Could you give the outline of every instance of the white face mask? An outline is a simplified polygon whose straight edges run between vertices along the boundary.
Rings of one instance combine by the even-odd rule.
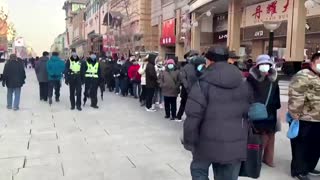
[[[319,74],[320,72],[320,64],[316,64],[316,69]]]
[[[269,72],[270,68],[270,65],[266,64],[262,64],[264,65],[260,65],[259,68],[260,72],[265,73]]]

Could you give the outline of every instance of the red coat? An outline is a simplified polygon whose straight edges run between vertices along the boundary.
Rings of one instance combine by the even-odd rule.
[[[128,72],[128,76],[130,79],[131,80],[139,81],[140,83],[141,79],[141,76],[138,72],[138,71],[140,67],[140,65],[138,64],[134,65],[133,65],[129,67]]]

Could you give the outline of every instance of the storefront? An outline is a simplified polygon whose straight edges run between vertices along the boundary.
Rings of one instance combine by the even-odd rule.
[[[175,29],[176,27],[175,18],[173,18],[162,22],[162,34],[160,40],[160,44],[164,49],[165,47],[165,58],[174,58],[175,56],[175,50],[176,40]]]

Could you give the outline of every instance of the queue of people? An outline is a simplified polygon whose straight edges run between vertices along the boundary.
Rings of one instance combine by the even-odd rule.
[[[196,51],[191,51],[185,55],[185,63],[180,65],[173,59],[165,60],[155,54],[150,54],[143,58],[132,56],[127,59],[123,58],[101,57],[100,59],[93,53],[83,62],[74,50],[70,58],[65,62],[59,58],[59,53],[53,52],[50,58],[48,52],[44,52],[42,57],[35,63],[35,69],[39,83],[40,101],[48,101],[52,105],[53,90],[55,90],[55,101],[60,102],[60,90],[62,78],[65,77],[65,83],[69,86],[71,111],[77,108],[80,112],[88,99],[90,99],[92,108],[98,109],[98,91],[100,87],[101,99],[106,89],[120,96],[126,97],[131,96],[139,101],[141,106],[148,112],[156,112],[158,108],[164,108],[164,117],[173,121],[181,121],[185,112],[186,117],[183,127],[183,135],[182,142],[186,150],[191,151],[193,157],[190,170],[193,180],[199,180],[208,179],[208,170],[211,165],[214,172],[215,180],[237,180],[239,176],[243,176],[243,163],[252,158],[248,152],[248,140],[253,133],[259,139],[263,142],[254,147],[254,151],[261,151],[261,158],[255,157],[258,161],[272,167],[277,166],[274,162],[275,134],[279,129],[278,111],[281,107],[280,94],[277,72],[270,56],[261,54],[256,60],[256,64],[250,68],[249,74],[245,76],[235,65],[234,54],[229,52],[226,47],[212,47],[205,54],[201,55]],[[309,175],[320,176],[320,171],[315,169],[320,157],[320,123],[320,102],[319,98],[320,70],[320,53],[317,53],[312,57],[310,67],[299,72],[293,77],[289,87],[288,115],[300,122],[297,136],[291,139],[292,156],[291,169],[291,176],[300,180],[310,180]],[[19,110],[20,93],[26,77],[23,65],[13,53],[5,66],[3,77],[3,86],[7,86],[8,90],[7,99],[7,109]],[[257,172],[258,178],[262,166],[256,165]],[[179,94],[181,98],[179,109],[177,106]],[[82,102],[82,88],[84,84],[84,94]],[[244,176],[251,177],[248,173]],[[233,54],[231,60],[229,54]]]

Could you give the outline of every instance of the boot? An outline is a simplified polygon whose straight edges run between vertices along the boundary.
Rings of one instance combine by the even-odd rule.
[[[263,163],[271,167],[275,167],[273,159],[274,159],[274,149],[275,139],[275,135],[274,133],[270,133],[268,134],[264,134],[263,137],[264,145],[263,143],[264,148],[263,159]]]

